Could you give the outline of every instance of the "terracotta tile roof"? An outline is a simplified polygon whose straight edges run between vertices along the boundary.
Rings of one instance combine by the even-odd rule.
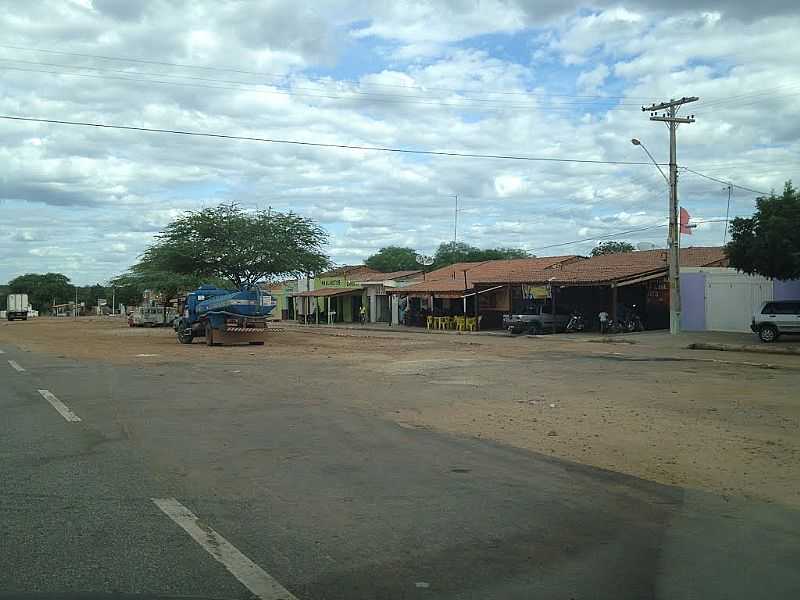
[[[496,260],[470,263],[458,263],[438,269],[426,274],[424,280],[412,285],[392,290],[396,293],[451,293],[457,291],[462,292],[466,289],[472,289],[474,282],[485,278],[492,281],[502,276],[505,282],[505,274],[509,272],[529,273],[553,269],[578,259],[573,255],[565,256],[545,257],[525,259]],[[464,279],[466,271],[466,285]]]
[[[355,292],[363,292],[363,287],[349,287],[347,288],[325,288],[297,293],[292,295],[296,297],[325,297],[341,295],[346,295]]]
[[[352,277],[352,281],[384,281],[404,278],[419,274],[421,278],[422,270],[402,270],[398,271],[385,273],[380,272],[364,273]]]
[[[521,274],[528,272],[536,272],[544,270],[567,268],[565,266],[582,259],[574,255],[569,255],[565,256],[541,257],[536,258],[524,259],[495,260],[485,262],[469,272],[470,278],[476,281],[483,280],[490,280],[496,277],[501,277],[509,273]]]
[[[577,284],[604,283],[634,278],[667,269],[667,250],[652,250],[627,253],[610,254],[581,260],[564,265],[559,269],[535,270],[509,269],[489,277],[477,275],[473,276],[475,283],[546,283],[551,277],[555,283],[566,284],[573,283]],[[681,249],[680,260],[682,266],[724,266],[728,263],[722,247],[691,247]]]
[[[429,281],[454,279],[459,276],[463,281],[463,271],[470,271],[476,267],[485,263],[485,261],[480,262],[462,262],[456,263],[428,272],[425,277]]]

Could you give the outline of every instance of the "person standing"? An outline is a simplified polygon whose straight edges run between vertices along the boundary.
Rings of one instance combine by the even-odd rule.
[[[598,314],[600,325],[600,333],[603,334],[606,332],[608,321],[609,315],[607,311],[602,311]]]
[[[359,309],[359,314],[360,322],[363,326],[366,322],[367,314],[366,306],[362,303]]]

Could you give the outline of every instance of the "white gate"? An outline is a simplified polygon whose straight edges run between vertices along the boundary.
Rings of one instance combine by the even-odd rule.
[[[763,301],[773,300],[773,284],[772,280],[757,276],[751,276],[725,268],[702,269],[706,276],[706,330],[715,331],[748,332],[753,313]]]

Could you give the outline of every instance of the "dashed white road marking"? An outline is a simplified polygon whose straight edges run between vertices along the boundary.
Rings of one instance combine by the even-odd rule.
[[[8,360],[9,365],[17,371],[20,372],[24,372],[25,370],[24,368],[15,361],[13,360]]]
[[[158,507],[162,511],[185,531],[216,560],[221,564],[257,597],[263,600],[297,600],[297,598],[282,586],[276,580],[243,554],[222,536],[210,527],[200,522],[196,515],[174,498],[153,498],[152,500]]]
[[[69,422],[81,422],[81,418],[76,415],[71,409],[62,402],[53,394],[49,390],[39,390],[38,393],[45,399]]]

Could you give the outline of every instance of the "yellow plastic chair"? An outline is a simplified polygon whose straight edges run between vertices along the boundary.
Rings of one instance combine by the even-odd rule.
[[[456,330],[460,331],[464,331],[466,327],[466,317],[462,316],[458,316],[460,317],[455,317]]]
[[[474,317],[470,317],[466,319],[466,329],[470,331],[475,331],[476,329],[476,320]]]
[[[430,330],[434,324],[434,317],[430,316],[427,316],[426,319],[426,328]]]

